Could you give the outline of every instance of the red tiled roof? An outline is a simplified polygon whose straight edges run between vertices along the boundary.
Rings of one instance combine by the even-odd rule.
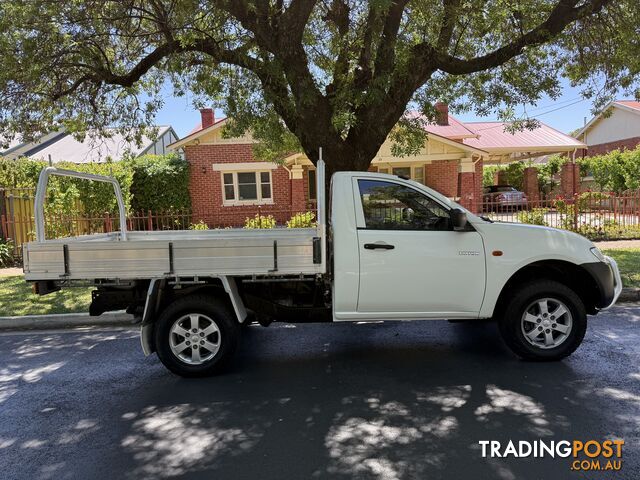
[[[554,147],[579,148],[586,146],[581,142],[545,124],[541,123],[539,127],[532,130],[527,129],[511,133],[504,130],[507,124],[503,122],[470,122],[465,125],[477,134],[479,138],[467,138],[463,140],[464,143],[480,149],[489,151],[499,149],[521,149],[525,151],[527,148]]]

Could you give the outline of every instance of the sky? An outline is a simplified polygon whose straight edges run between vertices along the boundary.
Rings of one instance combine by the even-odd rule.
[[[555,101],[545,97],[535,105],[527,107],[527,112],[530,117],[534,117],[546,124],[562,132],[567,133],[583,126],[586,117],[587,122],[591,117],[591,101],[584,99],[580,96],[579,89],[571,87],[568,82],[563,81],[563,95]],[[181,138],[187,135],[200,121],[200,115],[198,110],[194,108],[189,97],[178,98],[171,96],[170,89],[166,89],[165,103],[163,107],[158,113],[156,120],[156,125],[171,125]],[[461,121],[486,121],[495,120],[495,118],[479,117],[471,113],[455,115]],[[225,116],[223,111],[217,109],[215,113],[216,118],[221,118]],[[521,113],[522,109],[516,112]]]

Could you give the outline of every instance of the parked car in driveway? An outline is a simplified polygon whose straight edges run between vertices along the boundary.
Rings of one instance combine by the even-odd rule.
[[[483,188],[483,206],[485,211],[496,211],[510,209],[512,210],[526,207],[527,203],[527,198],[525,194],[514,187],[510,185],[494,185]]]

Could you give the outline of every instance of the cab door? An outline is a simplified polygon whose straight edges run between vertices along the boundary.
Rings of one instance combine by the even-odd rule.
[[[381,180],[366,177],[354,179],[360,271],[357,311],[361,318],[474,318],[478,316],[485,290],[485,261],[482,237],[471,227],[464,231],[454,231],[451,224],[448,207],[407,182],[400,180]]]

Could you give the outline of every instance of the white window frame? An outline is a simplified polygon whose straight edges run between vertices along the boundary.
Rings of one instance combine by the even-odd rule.
[[[390,163],[379,165],[377,167],[379,172],[381,169],[387,171],[379,173],[385,173],[393,175],[393,168],[410,168],[410,176],[411,180],[417,181],[419,183],[424,185],[426,181],[425,174],[425,163],[417,163],[414,162],[410,163]],[[422,182],[416,180],[416,168],[423,168],[423,175]]]
[[[271,170],[258,170],[254,171],[240,170],[220,170],[220,176],[223,202],[223,206],[257,205],[269,205],[274,204],[273,195],[274,197],[273,180]],[[239,200],[238,173],[254,173],[256,180],[256,190],[257,198],[250,200]],[[269,182],[271,194],[271,198],[262,199],[262,187],[261,174],[263,173],[269,173]],[[226,174],[232,174],[234,194],[234,199],[227,199],[226,194],[224,176]]]

